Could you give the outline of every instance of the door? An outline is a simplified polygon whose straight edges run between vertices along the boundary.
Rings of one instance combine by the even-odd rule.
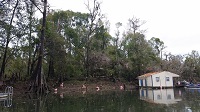
[[[143,86],[143,81],[144,80],[140,79],[140,85]]]

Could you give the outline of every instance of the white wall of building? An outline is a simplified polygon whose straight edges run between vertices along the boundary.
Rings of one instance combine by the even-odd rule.
[[[173,73],[164,71],[165,72],[161,72],[147,77],[139,78],[139,84],[140,88],[141,86],[146,87],[173,87],[173,77],[178,77],[178,75],[174,74]]]

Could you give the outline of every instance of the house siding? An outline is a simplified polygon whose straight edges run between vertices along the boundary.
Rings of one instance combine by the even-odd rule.
[[[153,84],[153,87],[173,87],[173,77],[162,73],[160,73],[152,76],[154,86]],[[159,77],[159,81],[157,83],[156,78],[157,77]],[[166,77],[169,77],[169,81],[166,81]]]
[[[152,87],[152,82],[151,77],[147,77],[146,80],[147,78],[147,87]]]

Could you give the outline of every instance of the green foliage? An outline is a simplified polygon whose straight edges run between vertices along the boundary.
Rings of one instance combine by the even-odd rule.
[[[164,44],[165,43],[158,38],[153,37],[148,41],[152,47],[154,51],[158,56],[162,57],[162,51],[165,47]]]
[[[195,78],[199,79],[200,75],[200,57],[198,52],[196,51],[192,51],[191,54],[189,54],[187,55],[183,64],[183,72],[182,70],[183,74],[182,72],[183,77],[188,78],[186,79],[191,79],[193,80]]]
[[[165,47],[164,42],[158,38],[153,37],[149,40],[146,40],[145,35],[141,33],[140,26],[144,24],[144,21],[140,21],[140,19],[135,18],[129,19],[129,30],[122,35],[120,35],[119,27],[123,26],[121,22],[116,23],[116,37],[112,37],[109,33],[109,28],[100,11],[100,4],[96,0],[95,3],[96,9],[91,9],[88,4],[89,13],[74,12],[69,10],[65,11],[53,11],[49,13],[48,12],[45,30],[44,57],[43,66],[44,64],[43,72],[49,79],[62,80],[82,80],[89,77],[94,78],[104,77],[109,78],[123,78],[129,81],[133,81],[137,76],[149,72],[153,72],[163,70],[165,70],[180,74],[184,77],[199,77],[200,73],[200,58],[198,52],[194,51],[185,57],[180,55],[165,54],[162,53]],[[41,22],[34,18],[33,8],[30,2],[27,1],[23,2],[20,1],[20,5],[16,10],[14,23],[9,26],[9,22],[11,13],[7,12],[10,7],[2,7],[6,10],[0,10],[0,16],[4,15],[3,19],[0,22],[0,61],[1,65],[4,62],[2,58],[5,52],[6,46],[5,47],[6,42],[13,45],[7,47],[6,66],[5,73],[9,78],[14,74],[20,74],[20,78],[29,79],[32,72],[36,65],[38,54],[38,49],[40,45],[40,38]],[[22,11],[26,16],[21,16]],[[14,0],[12,4],[17,3]],[[167,57],[163,59],[164,54]],[[7,34],[10,30],[10,35]],[[94,13],[90,12],[94,10]]]
[[[150,47],[148,43],[145,39],[144,35],[139,33],[133,34],[135,33],[128,33],[125,37],[123,44],[124,50],[124,52],[126,57],[130,62],[132,66],[132,73],[133,77],[135,77],[142,74],[146,72],[147,67],[150,67],[152,62],[152,61],[156,61],[156,57],[154,53],[152,48]]]

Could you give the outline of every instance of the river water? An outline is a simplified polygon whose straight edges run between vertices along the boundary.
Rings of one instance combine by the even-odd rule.
[[[55,94],[48,94],[47,96],[39,97],[35,97],[31,95],[15,96],[15,95],[8,98],[0,98],[0,111],[3,112],[200,112],[200,89],[193,90],[182,88],[178,89],[154,89],[156,90],[148,89],[144,89],[128,91],[100,91],[93,93],[85,93]]]

